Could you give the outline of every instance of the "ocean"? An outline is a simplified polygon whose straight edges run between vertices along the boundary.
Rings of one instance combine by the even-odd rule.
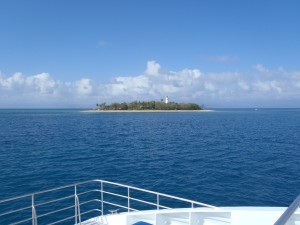
[[[84,113],[77,109],[1,109],[0,117],[0,200],[59,186],[92,179],[103,179],[203,202],[217,206],[288,206],[300,192],[300,109],[217,109],[213,112],[165,113]]]

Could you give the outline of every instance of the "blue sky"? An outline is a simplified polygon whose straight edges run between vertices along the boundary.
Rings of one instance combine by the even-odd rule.
[[[194,0],[188,1],[179,0],[151,1],[134,0],[130,1],[100,0],[79,1],[63,0],[26,1],[16,0],[0,0],[0,107],[94,107],[96,102],[130,101],[137,100],[157,100],[168,95],[171,100],[181,102],[191,101],[210,107],[300,107],[300,32],[299,28],[300,20],[299,12],[300,4],[299,0],[249,1]]]

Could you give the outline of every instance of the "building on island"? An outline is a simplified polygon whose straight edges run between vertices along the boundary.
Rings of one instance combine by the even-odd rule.
[[[166,96],[165,101],[166,104],[168,104],[169,100],[168,96]]]

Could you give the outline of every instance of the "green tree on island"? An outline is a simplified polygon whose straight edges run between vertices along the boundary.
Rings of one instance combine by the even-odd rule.
[[[182,103],[170,102],[166,103],[161,101],[132,101],[134,102],[126,103],[127,102],[117,103],[115,102],[109,105],[108,106],[105,102],[100,104],[97,103],[96,105],[99,110],[203,110],[203,107],[195,103]]]

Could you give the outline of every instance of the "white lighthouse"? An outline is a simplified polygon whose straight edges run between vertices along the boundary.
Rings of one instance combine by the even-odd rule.
[[[165,101],[166,104],[168,104],[169,100],[168,96],[166,96]]]

